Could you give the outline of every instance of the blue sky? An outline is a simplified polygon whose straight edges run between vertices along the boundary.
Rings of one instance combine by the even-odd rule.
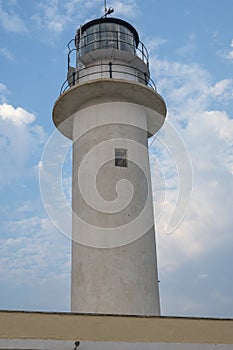
[[[225,317],[233,317],[233,265],[232,258],[233,236],[232,200],[233,182],[233,43],[232,21],[233,0],[176,0],[146,0],[142,2],[136,0],[112,1],[107,4],[115,8],[114,16],[128,21],[138,30],[141,41],[149,48],[151,74],[161,95],[165,98],[168,109],[168,122],[183,141],[193,168],[192,195],[188,211],[181,224],[170,235],[165,232],[171,214],[174,210],[179,186],[179,176],[175,165],[182,163],[181,154],[169,138],[169,128],[166,124],[151,148],[151,168],[156,211],[163,210],[158,218],[156,213],[158,259],[162,313],[166,315]],[[0,232],[1,261],[0,268],[0,309],[69,311],[70,297],[70,240],[57,230],[48,217],[41,199],[38,174],[42,155],[47,141],[54,130],[51,115],[53,105],[59,94],[60,87],[66,76],[66,43],[74,37],[76,28],[87,21],[103,14],[103,1],[63,0],[0,0],[0,62],[1,66],[0,87],[0,157],[1,164],[0,183],[0,215],[1,219]],[[69,197],[71,159],[68,154],[63,174],[63,183]],[[189,167],[182,174],[182,180],[190,178]],[[170,154],[164,145],[169,145]],[[187,196],[191,193],[189,184]],[[159,164],[157,168],[155,158]]]

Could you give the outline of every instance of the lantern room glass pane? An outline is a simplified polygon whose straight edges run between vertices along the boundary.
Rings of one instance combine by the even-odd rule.
[[[84,52],[86,53],[98,49],[99,33],[99,26],[97,25],[93,25],[95,26],[90,27],[86,30],[84,34],[85,40],[85,45]]]
[[[115,48],[121,50],[130,52],[135,54],[136,46],[135,40],[132,32],[126,27],[117,23],[103,22],[104,23],[99,23],[87,28],[83,33],[81,33],[79,42],[78,47],[80,56],[87,53],[98,49]]]
[[[114,23],[101,23],[100,28],[101,46],[101,48],[109,48],[113,47],[114,48],[118,48],[118,25]]]
[[[133,35],[129,30],[129,29],[123,26],[120,26],[120,41],[121,45],[120,49],[123,50],[131,52],[135,53],[134,52],[135,48],[135,44]]]

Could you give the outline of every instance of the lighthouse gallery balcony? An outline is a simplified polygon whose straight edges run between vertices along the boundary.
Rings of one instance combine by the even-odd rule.
[[[150,77],[149,66],[149,55],[147,49],[140,41],[137,31],[128,23],[122,20],[114,18],[107,18],[103,17],[89,22],[80,27],[77,31],[75,38],[68,43],[68,66],[67,79],[62,85],[60,93],[65,92],[68,88],[80,83],[87,81],[99,79],[117,79],[135,81],[146,85],[156,90],[155,84]]]

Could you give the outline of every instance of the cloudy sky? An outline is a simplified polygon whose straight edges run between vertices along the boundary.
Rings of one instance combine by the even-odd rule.
[[[151,170],[155,202],[158,260],[162,313],[168,315],[219,317],[233,317],[233,212],[233,43],[232,21],[233,0],[174,0],[112,0],[107,3],[115,8],[114,16],[127,20],[138,30],[141,41],[149,48],[151,74],[159,91],[166,101],[168,112],[167,123],[156,139],[151,140]],[[1,66],[0,87],[0,159],[1,163],[0,184],[0,247],[1,251],[0,276],[0,309],[10,309],[70,311],[70,240],[57,230],[47,215],[40,195],[39,172],[43,150],[54,129],[51,117],[52,108],[66,75],[66,43],[74,37],[76,28],[87,21],[102,15],[104,1],[100,0],[6,0],[0,0],[0,62]],[[69,197],[71,161],[68,154],[63,174],[63,183]],[[168,229],[170,218],[177,206],[183,204],[182,213],[188,208],[184,217]]]

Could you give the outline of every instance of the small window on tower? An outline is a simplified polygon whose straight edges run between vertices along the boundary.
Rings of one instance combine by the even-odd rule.
[[[119,148],[115,149],[115,166],[123,167],[127,167],[128,166],[127,161],[127,151],[126,149],[122,149]]]

